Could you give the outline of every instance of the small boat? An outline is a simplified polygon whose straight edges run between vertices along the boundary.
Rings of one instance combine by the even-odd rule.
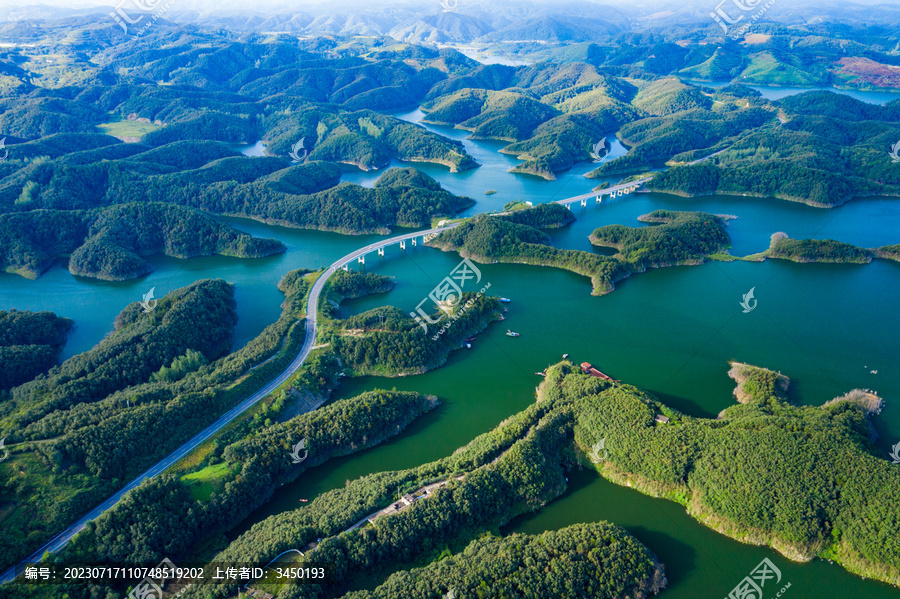
[[[310,500],[306,499],[299,499],[299,502],[307,502]]]
[[[508,298],[501,297],[499,301],[503,303],[509,303],[512,301]]]
[[[546,373],[542,372],[536,372],[533,374],[544,377],[546,376]]]
[[[872,370],[871,369],[870,374],[874,374],[873,375],[878,373],[878,370]]]
[[[471,349],[472,348],[472,344],[470,342],[466,342],[465,346],[466,346],[467,349]]]
[[[516,332],[512,332],[511,330],[508,330],[506,333],[507,336],[514,337],[519,337],[520,335],[520,334]]]
[[[569,353],[565,353],[562,355],[562,359],[564,359],[568,358]]]

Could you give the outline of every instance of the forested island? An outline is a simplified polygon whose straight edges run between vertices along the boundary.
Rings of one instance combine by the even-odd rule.
[[[617,248],[616,257],[625,262],[633,272],[642,272],[648,268],[657,268],[678,265],[702,264],[710,255],[719,253],[729,247],[731,242],[726,229],[726,220],[720,216],[699,212],[687,212],[658,210],[638,217],[639,221],[651,224],[654,226],[633,228],[622,225],[607,225],[594,230],[590,236],[591,243],[596,246]]]
[[[601,295],[612,291],[617,281],[650,268],[703,263],[710,255],[723,251],[731,243],[722,217],[699,212],[657,211],[639,218],[654,226],[633,228],[622,225],[610,225],[596,229],[590,236],[591,243],[598,246],[613,247],[619,250],[614,257],[576,250],[562,250],[551,246],[549,236],[538,228],[563,226],[571,222],[569,209],[556,204],[542,204],[533,208],[515,211],[507,215],[475,217],[433,239],[429,244],[442,249],[456,251],[462,256],[481,262],[521,263],[554,267],[578,273],[591,278],[594,294]]]
[[[829,239],[822,240],[810,239],[797,240],[790,238],[785,232],[777,232],[772,235],[769,248],[761,253],[748,256],[743,259],[752,260],[762,260],[768,258],[788,260],[800,263],[846,263],[865,264],[869,263],[875,258],[900,261],[900,254],[896,245],[871,249],[861,248],[847,243]]]

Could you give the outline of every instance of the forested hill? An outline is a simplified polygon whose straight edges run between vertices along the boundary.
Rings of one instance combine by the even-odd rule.
[[[850,97],[827,92],[809,92],[783,99],[773,105],[782,119],[745,132],[709,146],[710,150],[726,149],[709,162],[692,166],[677,166],[659,174],[646,185],[649,189],[685,195],[728,194],[771,196],[822,207],[839,205],[854,197],[875,195],[900,196],[900,171],[891,161],[890,150],[900,138],[900,100],[884,106],[870,105]],[[695,154],[686,154],[673,159],[685,161],[700,157]]]
[[[268,256],[285,250],[283,244],[277,240],[253,238],[195,209],[156,203],[131,203],[112,207],[89,210],[36,210],[0,215],[0,268],[30,278],[37,278],[58,259],[69,257],[68,268],[73,274],[107,280],[124,280],[138,277],[153,271],[153,266],[143,258],[147,255],[160,252],[180,258],[218,254],[246,258]]]
[[[18,311],[14,309],[9,311],[0,311],[0,386],[0,398],[3,398],[3,391],[35,378],[39,374],[45,372],[55,365],[59,354],[66,341],[68,332],[74,324],[72,320],[59,317],[50,312],[42,312]]]
[[[90,351],[74,356],[42,377],[13,388],[11,396],[0,403],[0,437],[5,438],[11,454],[0,466],[0,480],[9,509],[0,514],[0,521],[6,533],[0,541],[0,563],[4,568],[19,560],[119,489],[123,484],[178,447],[229,408],[268,382],[292,361],[302,345],[305,329],[300,308],[309,287],[305,271],[292,271],[278,287],[287,295],[282,316],[241,349],[229,354],[236,317],[232,286],[220,280],[205,280],[168,293],[145,307],[137,303],[127,306],[115,320],[115,330]],[[28,316],[41,335],[23,338],[16,332],[16,340],[51,343],[60,340]],[[22,322],[18,312],[12,320]]]
[[[0,212],[42,208],[77,209],[149,198],[282,223],[347,232],[385,232],[390,225],[421,224],[420,215],[439,216],[465,203],[440,204],[432,197],[410,199],[416,218],[393,221],[365,214],[372,198],[354,186],[339,186],[339,163],[367,170],[386,168],[393,160],[441,164],[454,172],[478,166],[461,143],[393,115],[420,107],[429,122],[462,128],[474,138],[504,140],[502,151],[522,161],[510,170],[551,179],[577,162],[594,160],[603,163],[589,176],[615,176],[684,163],[724,149],[713,164],[674,167],[653,181],[654,189],[684,194],[731,193],[774,196],[828,207],[860,195],[899,195],[900,182],[886,152],[900,137],[896,104],[874,108],[837,94],[816,92],[772,103],[739,82],[768,77],[784,86],[784,72],[804,80],[860,78],[891,62],[877,35],[867,38],[881,50],[827,45],[801,32],[778,32],[748,48],[670,39],[671,31],[552,49],[528,48],[542,58],[524,66],[482,65],[451,49],[436,49],[363,37],[290,43],[281,37],[241,40],[202,30],[174,31],[160,25],[139,39],[88,37],[93,53],[90,61],[53,38],[57,31],[48,30],[38,49],[16,48],[9,57],[35,70],[10,79],[0,93],[0,134],[7,136],[8,159],[0,163]],[[797,64],[785,65],[780,43],[805,56],[827,56],[836,72],[800,77]],[[83,70],[75,81],[63,79],[56,70],[27,60],[45,47],[62,52]],[[268,158],[239,159],[233,145],[263,141]],[[615,134],[630,151],[616,160],[605,159],[606,137]],[[690,83],[686,78],[717,79],[736,75],[735,84],[716,89]],[[320,165],[320,172],[294,170],[307,161]],[[159,190],[188,189],[172,198],[159,197]],[[339,212],[326,214],[322,202],[342,204]],[[207,196],[187,203],[185,196]],[[40,75],[41,89],[30,81]]]
[[[425,226],[436,216],[451,216],[473,204],[472,200],[450,194],[429,176],[412,169],[389,169],[372,189],[340,182],[341,169],[329,162],[311,162],[293,165],[283,158],[245,158],[218,141],[176,141],[153,149],[137,144],[113,144],[87,151],[89,158],[77,152],[49,160],[19,161],[11,165],[19,167],[0,181],[0,214],[43,220],[49,217],[34,214],[43,209],[65,211],[52,218],[83,222],[73,231],[70,224],[62,230],[73,239],[55,240],[63,246],[50,255],[69,254],[102,228],[120,230],[138,227],[141,218],[162,221],[193,213],[172,209],[135,207],[106,213],[96,225],[74,211],[133,202],[160,202],[195,208],[215,214],[239,215],[289,226],[333,230],[347,233],[388,232],[391,226]],[[250,256],[268,254],[279,249],[273,243],[238,241],[233,230],[200,217],[197,223],[189,226],[208,230],[194,248],[182,240],[165,245],[170,256],[215,253]],[[5,262],[39,273],[45,259],[22,257],[19,251]],[[121,245],[130,250],[160,252],[159,243],[128,241]],[[161,228],[172,227],[159,221]]]

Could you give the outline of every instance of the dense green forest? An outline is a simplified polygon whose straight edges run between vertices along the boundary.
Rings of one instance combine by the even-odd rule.
[[[540,60],[518,67],[480,64],[451,49],[436,50],[405,44],[376,48],[361,39],[345,40],[339,52],[323,40],[300,49],[281,40],[239,41],[211,33],[176,34],[160,30],[155,41],[167,50],[118,42],[98,48],[83,79],[37,90],[25,76],[0,103],[0,132],[9,137],[10,158],[0,165],[0,210],[73,209],[140,199],[175,202],[216,212],[347,232],[368,232],[413,221],[382,222],[351,216],[373,199],[352,186],[337,187],[339,172],[323,175],[316,189],[299,193],[280,181],[293,161],[352,164],[367,170],[386,167],[392,159],[443,164],[454,171],[478,166],[461,143],[384,113],[422,107],[426,121],[470,130],[473,137],[508,141],[500,151],[523,161],[510,170],[551,179],[577,162],[593,160],[596,145],[615,132],[630,150],[626,156],[602,164],[591,176],[610,176],[642,171],[667,162],[682,163],[728,148],[712,166],[682,166],[656,182],[656,189],[686,194],[735,193],[770,195],[827,207],[863,193],[897,195],[900,182],[885,163],[884,149],[898,138],[896,103],[865,109],[858,100],[818,91],[771,103],[740,83],[819,85],[825,80],[864,87],[885,76],[895,59],[847,38],[843,49],[797,33],[776,32],[751,46],[681,45],[666,32],[578,45],[564,51],[533,48]],[[186,195],[195,197],[203,187],[210,197],[193,202],[161,196],[180,187],[172,184],[173,170],[198,170],[219,159],[238,158],[233,144],[264,141],[269,158],[248,160],[242,176],[208,181],[208,173],[189,173]],[[733,79],[736,83],[717,90],[686,82],[684,78],[710,80]],[[152,124],[152,130],[137,138],[128,134],[130,123]],[[325,214],[324,201],[341,204],[336,212]],[[176,152],[195,156],[171,161],[166,156]],[[820,65],[823,55],[833,62],[832,71]],[[296,198],[328,190],[329,197]],[[795,55],[816,56],[806,63]],[[433,217],[442,214],[429,202]],[[876,45],[884,40],[867,34]],[[255,197],[265,198],[257,210]]]
[[[295,479],[308,469],[324,463],[330,459],[363,450],[399,433],[411,422],[437,404],[436,398],[406,392],[370,391],[354,398],[346,399],[280,423],[270,424],[228,445],[204,473],[225,465],[229,474],[226,482],[209,496],[202,498],[193,497],[185,480],[170,474],[154,478],[126,495],[116,507],[89,524],[85,532],[64,550],[59,559],[95,562],[155,562],[165,556],[183,556],[196,543],[229,529],[268,499],[277,487]],[[292,457],[293,448],[304,438],[306,457],[298,464]],[[79,597],[92,591],[80,584],[68,591]]]
[[[71,319],[59,317],[51,312],[40,312],[20,311],[13,309],[8,311],[0,310],[0,362],[3,366],[0,370],[0,398],[3,398],[2,392],[33,379],[38,375],[46,372],[57,363],[59,354],[66,341],[68,333],[74,323]]]
[[[900,246],[891,245],[870,249],[858,247],[851,244],[830,239],[821,240],[815,239],[807,239],[799,240],[790,238],[783,231],[772,234],[769,248],[762,252],[744,258],[750,260],[762,260],[768,258],[789,260],[800,263],[846,263],[867,264],[876,258],[900,261]]]
[[[323,339],[330,341],[336,353],[347,367],[348,373],[358,375],[402,376],[423,373],[443,364],[452,350],[460,348],[466,339],[480,333],[492,322],[501,318],[499,299],[482,295],[478,297],[473,293],[463,293],[457,306],[448,314],[439,311],[430,315],[431,321],[440,321],[426,332],[418,322],[399,309],[391,306],[374,309],[338,322],[339,328],[323,331]]]
[[[662,569],[651,554],[624,530],[605,522],[572,525],[557,531],[549,531],[536,535],[515,534],[502,538],[487,535],[472,542],[463,551],[419,569],[395,573],[374,590],[353,592],[344,595],[344,599],[391,599],[397,597],[420,599],[444,596],[452,590],[458,597],[479,596],[487,586],[493,596],[550,597],[564,599],[633,597],[656,592],[662,581]]]
[[[510,213],[503,216],[504,220],[514,223],[536,228],[558,228],[566,226],[570,224],[576,220],[570,209],[563,205],[554,203],[544,203],[533,207],[529,207],[515,210]]]
[[[152,271],[153,267],[143,256],[161,252],[173,257],[184,258],[214,254],[247,258],[268,256],[285,250],[283,244],[277,240],[252,238],[198,210],[159,203],[132,203],[106,208],[66,211],[51,209],[0,215],[0,265],[6,270],[34,279],[59,259],[69,258],[68,267],[73,274],[107,280],[126,280],[142,276]]]
[[[428,244],[447,251],[457,251],[462,256],[481,262],[521,263],[562,268],[591,278],[594,294],[606,293],[612,290],[615,281],[625,277],[628,273],[619,261],[608,257],[576,250],[560,250],[549,245],[550,239],[547,234],[534,227],[509,221],[502,217],[477,216],[448,231],[443,232]]]
[[[658,210],[642,216],[637,219],[652,226],[634,228],[621,225],[607,225],[594,230],[590,237],[591,244],[618,249],[617,257],[626,262],[630,270],[640,272],[648,268],[701,263],[711,254],[717,253],[731,245],[724,219],[714,215],[700,212],[687,212]]]
[[[530,210],[515,211],[509,215],[496,217],[480,216],[467,220],[457,227],[442,233],[429,243],[444,250],[458,251],[463,256],[482,262],[524,263],[565,269],[591,278],[594,295],[613,291],[615,282],[637,272],[643,272],[648,268],[701,263],[711,254],[721,251],[731,243],[723,219],[713,215],[697,212],[656,211],[640,218],[654,226],[633,228],[622,225],[610,225],[596,229],[590,238],[593,245],[615,247],[620,251],[613,257],[575,250],[561,250],[550,246],[550,237],[535,226],[555,226],[568,221],[570,210],[558,205],[542,205]]]
[[[792,239],[783,234],[775,234],[772,237],[771,245],[765,253],[767,257],[790,260],[796,262],[812,262],[865,263],[871,262],[874,255],[872,251],[854,246],[850,244],[829,239],[823,240],[815,240],[811,239],[799,240]]]
[[[90,352],[73,357],[42,380],[14,389],[0,422],[13,441],[24,441],[22,452],[9,462],[25,470],[24,476],[1,479],[9,496],[29,501],[46,522],[38,527],[27,521],[9,518],[5,524],[16,534],[40,541],[42,531],[62,527],[85,509],[183,441],[227,407],[282,370],[295,355],[303,341],[303,320],[298,321],[309,286],[304,271],[291,271],[279,285],[286,295],[283,317],[241,351],[222,358],[217,347],[230,340],[233,312],[230,287],[220,281],[202,282],[164,297],[149,315],[133,304],[116,319],[117,332]],[[392,308],[379,309],[340,321],[330,303],[323,302],[322,338],[334,337],[329,350],[314,353],[281,391],[269,397],[254,415],[223,432],[198,466],[199,481],[214,480],[219,492],[196,495],[192,486],[175,478],[157,479],[133,493],[157,498],[163,511],[187,501],[208,518],[196,526],[179,523],[183,536],[132,554],[129,559],[149,559],[153,549],[185,551],[215,532],[226,530],[263,502],[276,487],[296,477],[300,471],[276,459],[273,438],[290,437],[300,429],[309,441],[310,458],[303,467],[371,445],[402,430],[411,419],[434,406],[436,399],[405,393],[373,393],[290,418],[292,407],[300,398],[328,399],[341,374],[371,371],[418,372],[439,366],[467,337],[481,331],[500,314],[498,299],[465,294],[452,316],[453,325],[435,340],[424,334],[414,320]],[[109,528],[101,528],[101,540],[86,541],[77,551],[102,559],[123,559],[123,547],[135,547],[135,530],[116,542],[118,523],[132,520],[130,502],[109,512]],[[381,275],[342,271],[330,281],[327,295],[339,300],[387,291],[394,283]],[[217,298],[222,304],[219,317],[214,304],[202,308],[208,320],[185,328],[182,318],[196,323],[196,309]],[[159,522],[151,507],[144,506],[147,536]],[[3,548],[7,563],[22,553],[22,547]],[[44,489],[34,476],[49,475],[54,484]],[[343,331],[365,331],[364,335],[343,340]],[[70,488],[79,491],[61,502],[61,493]],[[378,316],[383,312],[396,315],[385,320]],[[0,466],[0,476],[12,473]]]
[[[258,389],[288,365],[303,343],[302,301],[309,287],[302,271],[293,271],[279,284],[286,297],[282,316],[242,349],[228,355],[235,318],[232,287],[221,281],[202,281],[163,296],[149,314],[138,304],[129,305],[116,319],[116,331],[90,351],[74,356],[37,380],[12,389],[11,398],[0,404],[0,426],[7,440],[19,444],[0,468],[0,487],[11,508],[1,516],[7,534],[0,545],[0,560],[5,566],[24,556],[121,486],[124,480],[137,475],[211,422],[227,408]],[[335,377],[320,360],[313,360],[306,376],[317,385]]]
[[[474,292],[465,292],[454,302],[441,309],[436,305],[428,306],[428,319],[433,323],[430,328],[423,329],[419,321],[394,306],[384,306],[342,319],[338,311],[331,302],[324,303],[320,309],[321,314],[319,340],[328,345],[343,366],[346,375],[403,376],[422,373],[443,365],[451,351],[461,348],[467,339],[486,329],[491,322],[502,319],[500,303],[497,298]],[[337,271],[328,282],[328,295],[330,300],[338,304],[345,299],[361,297],[390,290],[394,284],[390,278],[378,274],[353,271]]]
[[[744,108],[738,103],[728,103],[715,109],[697,108],[652,116],[625,124],[616,135],[630,149],[626,156],[606,163],[585,176],[591,178],[627,174],[661,167],[671,159],[680,160],[685,153],[690,153],[690,159],[699,159],[733,143],[735,137],[758,128],[777,117],[770,111],[760,107]]]
[[[691,418],[673,411],[651,397],[627,386],[610,387],[598,393],[572,384],[569,379],[583,377],[576,367],[563,364],[549,373],[543,391],[548,398],[561,398],[585,406],[578,416],[576,443],[586,451],[601,437],[610,449],[608,459],[597,467],[605,477],[650,494],[679,501],[702,522],[744,542],[768,544],[794,559],[808,559],[819,554],[839,561],[850,570],[900,585],[900,567],[895,546],[896,530],[900,524],[895,479],[900,476],[872,445],[867,415],[878,410],[879,398],[858,390],[820,406],[792,406],[785,398],[785,379],[775,373],[743,365],[734,372],[744,403],[725,410],[717,420]],[[661,411],[672,419],[668,424],[655,423],[655,415]],[[872,521],[880,522],[878,527],[867,526]]]
[[[340,270],[333,273],[328,281],[329,291],[335,293],[335,302],[340,303],[345,299],[355,299],[378,293],[385,293],[394,287],[395,283],[393,279],[376,273],[353,272]]]
[[[565,472],[573,457],[564,448],[571,443],[571,413],[553,412],[549,405],[536,404],[444,459],[407,470],[372,474],[320,495],[302,509],[282,513],[255,525],[216,557],[216,562],[241,561],[265,561],[289,548],[304,547],[318,538],[313,559],[328,564],[337,585],[300,585],[283,587],[278,597],[337,597],[362,577],[385,576],[423,558],[436,555],[449,544],[464,543],[526,511],[533,511],[565,490]],[[348,533],[341,533],[366,515],[397,501],[400,496],[426,484],[450,479],[448,484],[396,514],[381,517],[374,525],[367,525]],[[657,586],[665,583],[661,573],[655,573],[651,560],[642,560],[641,576],[616,582],[627,587],[641,580]],[[197,597],[224,597],[230,591],[225,585],[204,585],[190,591]]]
[[[238,215],[291,226],[335,230],[348,233],[377,232],[387,233],[390,226],[425,226],[433,217],[452,215],[473,205],[474,201],[447,193],[430,177],[412,169],[393,169],[386,171],[374,189],[339,182],[341,171],[336,165],[324,162],[312,162],[293,166],[285,159],[236,157],[235,152],[217,141],[178,141],[124,157],[88,163],[72,162],[65,157],[31,162],[0,180],[0,213],[14,213],[5,218],[24,218],[41,209],[66,210],[65,217],[77,222],[80,213],[68,214],[73,211],[131,202],[157,202],[195,208],[217,214]],[[107,227],[132,228],[140,212],[108,212]],[[117,226],[112,217],[122,222]]]
[[[572,446],[586,452],[602,437],[610,451],[596,467],[604,477],[647,493],[680,502],[699,520],[745,542],[765,543],[798,560],[820,555],[835,559],[851,569],[898,585],[900,579],[895,542],[897,524],[896,469],[880,456],[870,440],[869,414],[877,411],[880,398],[858,390],[820,406],[793,406],[786,400],[787,379],[775,372],[736,363],[732,371],[742,403],[725,410],[718,419],[693,418],[677,412],[636,388],[588,376],[568,361],[550,368],[538,392],[538,402],[441,460],[407,470],[372,474],[321,495],[304,507],[279,514],[255,525],[216,557],[216,561],[265,562],[286,549],[316,545],[312,560],[331,565],[337,585],[283,587],[278,597],[336,597],[361,578],[426,588],[429,582],[399,571],[433,558],[448,545],[462,550],[471,538],[520,512],[532,510],[562,493],[565,469],[573,465]],[[422,484],[448,481],[408,507],[351,532],[343,532],[365,515],[381,509]],[[226,596],[227,587],[201,587],[195,597]],[[883,524],[876,529],[865,525],[874,519]],[[669,417],[667,424],[655,421],[661,413]],[[447,564],[467,559],[465,551]],[[279,590],[260,583],[268,591]]]
[[[826,92],[808,92],[780,100],[775,107],[785,114],[783,123],[747,132],[729,144],[726,150],[709,162],[692,166],[677,166],[660,173],[646,185],[649,189],[687,195],[722,194],[771,196],[823,207],[839,205],[853,197],[872,195],[900,196],[900,172],[892,165],[888,151],[900,136],[900,108],[893,103],[886,106],[874,106],[849,97]]]

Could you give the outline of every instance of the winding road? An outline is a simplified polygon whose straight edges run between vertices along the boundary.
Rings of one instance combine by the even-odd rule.
[[[55,553],[62,548],[91,521],[119,502],[124,495],[148,479],[160,474],[199,446],[248,409],[286,382],[303,364],[313,348],[317,332],[317,308],[320,296],[329,278],[336,271],[368,254],[405,241],[436,234],[460,226],[458,222],[421,231],[390,238],[373,243],[348,254],[334,263],[316,280],[308,296],[305,325],[306,334],[302,348],[296,357],[282,373],[248,398],[221,416],[217,420],[166,457],[127,484],[117,492],[53,538],[18,565],[22,566],[40,561],[45,552]],[[555,202],[566,205],[585,199],[638,187],[652,177],[649,177]],[[11,567],[0,576],[0,584],[12,581],[15,577],[16,567]],[[725,149],[687,164],[692,165],[697,164],[725,151]]]
[[[109,498],[53,538],[18,565],[22,566],[39,561],[45,552],[55,553],[62,548],[91,521],[118,503],[125,494],[137,487],[146,480],[160,474],[199,446],[248,409],[286,382],[303,364],[313,348],[317,332],[317,308],[320,296],[329,278],[336,271],[368,254],[392,245],[442,232],[460,226],[458,222],[422,231],[401,235],[376,242],[354,251],[335,262],[317,279],[309,293],[306,309],[306,333],[303,345],[297,356],[282,373],[248,398],[221,416],[217,420],[166,457],[130,482]],[[620,190],[636,188],[652,177],[649,177],[555,202],[567,205],[583,199],[614,193]],[[13,581],[16,567],[11,567],[0,576],[0,584]],[[720,151],[687,164],[692,165],[702,162],[724,151]]]
[[[459,222],[427,230],[411,233],[382,240],[359,249],[343,257],[331,265],[316,281],[310,291],[306,307],[305,338],[299,353],[283,372],[259,390],[221,416],[214,422],[170,454],[130,482],[110,497],[53,538],[18,565],[23,566],[40,561],[45,552],[55,553],[62,548],[91,521],[119,502],[124,495],[148,479],[160,474],[199,446],[244,412],[283,384],[299,369],[311,352],[315,342],[317,331],[317,308],[321,294],[329,278],[336,271],[365,255],[386,247],[417,238],[439,233],[457,227]],[[12,581],[15,577],[16,567],[11,567],[0,576],[0,584]]]

